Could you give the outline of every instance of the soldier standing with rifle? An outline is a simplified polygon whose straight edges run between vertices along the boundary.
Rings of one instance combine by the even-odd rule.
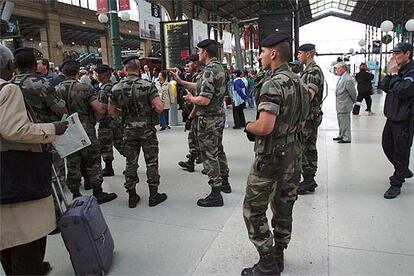
[[[259,262],[252,267],[243,269],[241,275],[279,275],[284,268],[284,250],[290,241],[292,228],[292,213],[294,204],[297,198],[296,190],[300,180],[301,154],[301,144],[297,135],[303,125],[309,110],[309,101],[306,88],[297,75],[289,70],[288,63],[290,52],[289,35],[282,32],[277,32],[266,37],[261,43],[262,49],[260,57],[264,70],[271,69],[272,73],[271,79],[264,82],[256,98],[258,99],[257,105],[258,117],[256,121],[247,123],[245,129],[248,139],[255,142],[255,159],[249,173],[243,207],[243,215],[251,242],[255,245],[260,257]],[[269,227],[266,214],[270,202],[273,215],[271,223],[273,228],[273,234]]]
[[[161,203],[167,199],[166,193],[158,193],[158,189],[160,182],[158,155],[159,151],[155,125],[159,123],[159,115],[163,110],[163,104],[160,98],[155,84],[140,77],[140,66],[139,57],[132,56],[123,61],[124,69],[127,73],[126,77],[113,87],[109,102],[108,112],[112,116],[117,116],[121,113],[125,124],[124,133],[124,153],[126,158],[125,181],[124,186],[129,194],[128,207],[135,208],[139,202],[140,198],[136,191],[136,184],[140,182],[137,173],[139,154],[142,148],[146,165],[147,180],[149,188],[149,206],[152,207]]]
[[[188,137],[189,153],[187,161],[181,161],[177,164],[189,172],[194,172],[195,161],[200,158],[200,152],[197,139],[197,119],[196,112],[191,112],[195,106],[189,102],[185,102],[184,107],[190,111],[185,126],[185,130],[189,130]],[[200,75],[199,75],[201,68],[198,54],[191,54],[186,61],[186,69],[190,76],[191,82],[196,82]],[[192,90],[190,91],[194,96],[196,91]],[[193,117],[189,116],[192,115]]]
[[[322,121],[322,112],[321,107],[323,99],[324,83],[325,79],[321,68],[316,63],[314,60],[315,52],[315,44],[303,44],[298,49],[298,60],[306,66],[306,67],[301,76],[301,79],[309,88],[310,109],[303,131],[303,142],[302,165],[302,175],[304,180],[299,184],[298,193],[301,195],[310,192],[314,192],[316,187],[318,186],[314,178],[317,170],[318,156],[317,147],[316,147],[318,132],[318,128]]]
[[[196,90],[196,96],[193,96],[189,91],[184,98],[187,102],[193,103],[196,107],[192,110],[197,113],[197,122],[198,140],[203,162],[203,167],[207,170],[208,182],[211,187],[211,191],[208,197],[197,200],[197,205],[203,207],[219,207],[224,205],[221,192],[230,193],[231,189],[228,179],[228,175],[229,171],[222,143],[223,133],[225,120],[224,99],[227,81],[225,71],[222,65],[217,61],[218,49],[217,41],[207,39],[198,43],[197,47],[198,49],[199,60],[205,65],[196,83],[192,82],[183,81],[177,72],[172,72],[177,82],[189,89]]]

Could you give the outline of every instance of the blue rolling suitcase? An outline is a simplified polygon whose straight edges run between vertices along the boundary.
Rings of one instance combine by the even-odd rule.
[[[69,254],[76,275],[105,275],[111,267],[114,249],[114,241],[95,197],[91,196],[83,196],[74,200],[73,202],[59,220],[59,225],[64,242]]]

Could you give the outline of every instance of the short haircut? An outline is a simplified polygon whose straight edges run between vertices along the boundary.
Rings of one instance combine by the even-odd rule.
[[[218,47],[217,43],[212,43],[208,45],[204,48],[201,49],[203,49],[207,52],[209,57],[211,58],[219,56],[218,55]]]
[[[162,71],[158,74],[162,74],[160,75],[165,79],[163,80],[167,80],[167,72],[166,71]]]
[[[337,68],[342,67],[343,67],[347,70],[345,71],[348,71],[348,67],[346,63],[344,62],[338,62],[336,66]]]
[[[290,53],[291,55],[290,43],[288,42],[281,42],[271,48],[273,48],[280,52],[280,58],[282,62],[288,62],[290,59],[291,58]]]
[[[413,51],[408,51],[408,52],[410,52],[409,59],[413,59]],[[407,51],[406,51],[407,52]],[[405,52],[404,52],[405,53]]]
[[[75,77],[79,72],[80,68],[80,64],[76,61],[68,61],[63,67],[62,71],[66,77]]]
[[[7,65],[10,62],[8,61],[13,61],[13,55],[10,49],[5,46],[0,44],[0,70],[5,69],[6,69]]]
[[[21,71],[21,70],[28,69],[33,69],[36,65],[36,57],[33,48],[19,48],[14,52],[15,62],[16,67]]]
[[[132,59],[130,60],[124,65],[128,71],[139,71],[140,69],[140,63],[138,59]]]
[[[38,61],[41,61],[43,65],[47,67],[47,69],[48,71],[50,67],[49,60],[45,58],[41,58],[43,59],[38,59]]]

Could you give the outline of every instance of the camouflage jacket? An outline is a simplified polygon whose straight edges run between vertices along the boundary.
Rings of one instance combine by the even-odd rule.
[[[315,96],[310,104],[310,111],[307,120],[312,120],[317,117],[322,115],[321,106],[323,99],[324,85],[325,79],[321,68],[313,61],[308,65],[307,65],[301,76],[301,80],[307,85],[309,84],[313,84],[317,86],[318,90]]]
[[[184,102],[184,107],[183,111],[189,115],[193,108],[193,104],[189,102],[185,101]],[[197,81],[200,76],[200,72],[198,71],[189,77],[189,80],[192,82],[197,82]],[[192,90],[193,89],[187,89],[194,95],[192,96],[196,96],[196,91]]]
[[[140,78],[138,75],[131,74],[113,86],[109,101],[121,109],[124,122],[126,128],[131,127],[143,127],[147,125],[155,125],[159,123],[159,116],[153,109],[152,104],[152,100],[157,97],[159,97],[158,91],[154,84],[146,80]]]
[[[297,75],[293,73],[289,70],[288,65],[284,64],[275,69],[270,80],[265,81],[259,92],[259,97],[258,112],[266,111],[272,113],[277,117],[272,133],[266,136],[257,136],[255,143],[255,152],[263,154],[273,154],[276,146],[284,143],[283,139],[297,132],[299,123],[304,122],[309,110],[309,100],[306,87]]]
[[[200,73],[200,76],[197,81],[196,95],[206,97],[210,99],[210,103],[206,106],[197,106],[197,115],[224,115],[224,106],[223,102],[226,91],[226,83],[227,85],[226,75],[225,71],[222,65],[214,58],[210,63],[206,65]]]
[[[55,121],[60,120],[59,116],[56,113],[57,110],[65,107],[65,102],[60,98],[56,92],[54,87],[50,85],[48,81],[44,78],[33,72],[22,72],[14,77],[11,82],[17,85],[21,88],[26,104],[30,105],[33,110],[34,114],[34,121],[40,123],[49,123]]]
[[[99,88],[98,95],[98,99],[101,103],[103,108],[107,111],[107,109],[109,101],[109,97],[111,93],[113,87],[113,83],[109,80],[107,82],[102,84]],[[111,119],[106,112],[102,118],[101,117],[100,123],[110,123]]]
[[[98,99],[98,96],[94,90],[93,87],[87,84],[81,83],[77,80],[72,78],[67,78],[66,80],[59,84],[56,88],[57,93],[66,101],[68,110],[70,114],[78,113],[80,120],[83,126],[87,132],[91,131],[95,132],[94,126],[95,128],[96,122],[95,115],[90,103]]]

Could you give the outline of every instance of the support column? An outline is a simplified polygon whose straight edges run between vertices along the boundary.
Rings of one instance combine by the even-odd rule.
[[[235,52],[236,68],[240,68],[239,69],[243,68],[243,60],[241,47],[240,40],[240,31],[238,19],[234,19],[233,23],[233,27],[235,38]]]
[[[183,11],[182,0],[175,0],[174,4],[175,8],[175,18],[178,20],[182,20]]]
[[[51,11],[48,11],[46,17],[46,22],[44,26],[40,28],[40,38],[42,45],[42,52],[44,57],[49,59],[52,63],[59,64],[63,62],[63,53],[62,49],[57,47],[58,41],[61,41],[61,34],[60,21],[59,16]]]
[[[293,59],[294,60],[297,58],[299,45],[299,28],[300,24],[299,19],[300,21],[299,12],[299,0],[297,0],[295,1],[294,20],[294,52],[292,50],[292,53],[294,53]]]
[[[109,40],[108,35],[104,36],[101,36],[100,39],[100,44],[102,59],[102,63],[110,65],[111,67],[113,66],[112,61],[112,49],[110,41],[107,40]]]
[[[109,0],[110,14],[111,35],[112,43],[112,49],[113,65],[114,69],[118,70],[122,69],[121,60],[120,38],[119,37],[119,25],[117,9],[117,1],[115,0]]]

